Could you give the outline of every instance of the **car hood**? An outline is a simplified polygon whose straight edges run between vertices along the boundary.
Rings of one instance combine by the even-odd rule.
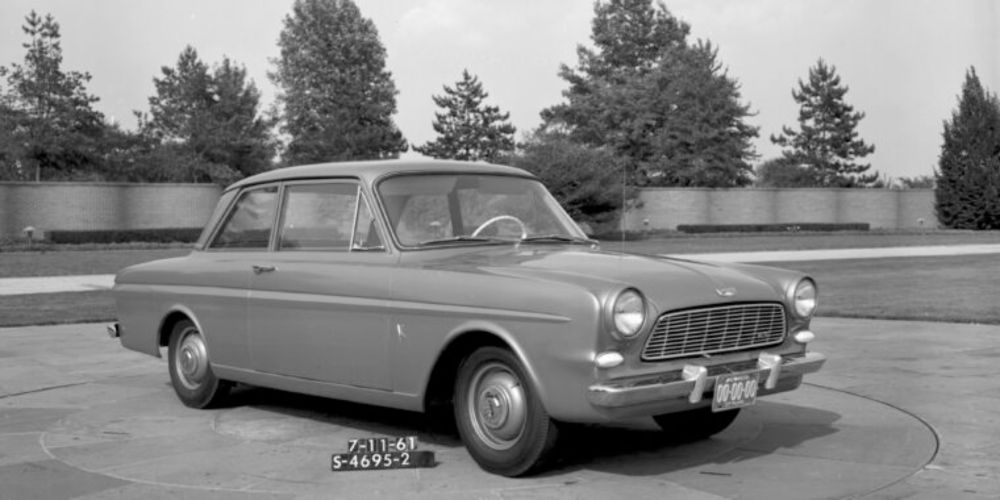
[[[455,253],[447,258],[447,267],[538,281],[557,281],[585,287],[598,295],[613,293],[627,287],[633,287],[641,291],[651,303],[663,310],[718,303],[756,301],[782,301],[785,289],[801,277],[800,273],[758,266],[747,266],[713,262],[702,262],[673,258],[616,253],[580,247],[539,247],[523,245],[513,250],[509,248]]]

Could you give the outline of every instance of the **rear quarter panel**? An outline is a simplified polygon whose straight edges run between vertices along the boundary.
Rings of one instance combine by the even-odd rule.
[[[164,320],[174,311],[182,312],[196,322],[204,335],[213,364],[228,366],[246,366],[249,360],[245,337],[245,319],[246,297],[253,251],[234,255],[196,251],[185,257],[156,261],[127,268],[118,274],[113,292],[118,311],[122,346],[159,357],[159,332]]]

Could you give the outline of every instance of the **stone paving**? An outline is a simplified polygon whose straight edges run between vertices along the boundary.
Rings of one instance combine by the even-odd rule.
[[[829,356],[828,364],[798,391],[765,398],[744,412],[730,429],[707,441],[686,445],[667,444],[649,421],[639,420],[618,428],[586,428],[561,445],[560,460],[549,472],[528,479],[509,479],[486,474],[473,463],[453,433],[438,429],[422,415],[253,388],[240,388],[227,408],[208,411],[187,409],[173,396],[164,361],[126,350],[104,334],[103,325],[91,324],[0,329],[0,499],[217,498],[508,498],[868,498],[962,499],[1000,497],[1000,374],[1000,327],[991,326],[821,318],[814,320],[815,349]],[[383,435],[418,435],[422,448],[435,451],[438,463],[435,468],[369,472],[330,472],[330,453],[343,452],[348,438]]]

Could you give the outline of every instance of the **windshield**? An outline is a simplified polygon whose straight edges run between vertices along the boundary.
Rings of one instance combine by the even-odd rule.
[[[416,174],[390,177],[379,184],[378,191],[396,237],[403,246],[415,247],[446,243],[488,243],[548,239],[556,241],[587,240],[585,236],[540,182],[532,179],[511,176],[476,174],[451,175],[435,174]]]

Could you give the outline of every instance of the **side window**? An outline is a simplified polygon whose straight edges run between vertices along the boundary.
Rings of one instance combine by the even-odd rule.
[[[327,183],[323,184],[302,184],[286,186],[281,228],[279,236],[279,250],[322,250],[345,251],[349,249],[354,229],[355,213],[357,208],[358,186],[352,183]]]
[[[221,230],[209,248],[268,249],[274,215],[277,192],[276,185],[262,188],[246,191],[242,194],[223,225]]]
[[[236,195],[237,190],[231,190],[223,193],[218,201],[212,214],[209,218],[195,246],[198,248],[204,248],[208,240],[211,236],[213,230]]]
[[[361,201],[359,205],[352,247],[352,250],[362,251],[383,250],[385,248],[375,226],[375,222],[366,197],[362,196]]]

